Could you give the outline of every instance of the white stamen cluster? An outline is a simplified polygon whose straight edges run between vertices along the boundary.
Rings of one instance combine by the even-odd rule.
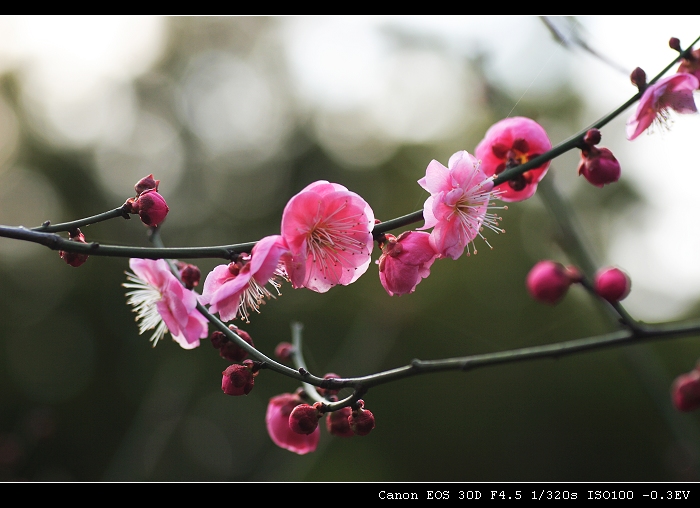
[[[126,272],[128,282],[123,284],[123,287],[134,290],[126,293],[127,298],[127,304],[134,306],[133,312],[137,314],[135,319],[138,323],[139,333],[140,335],[149,330],[154,329],[154,333],[149,340],[153,343],[154,348],[158,342],[165,334],[168,330],[166,325],[157,309],[156,305],[162,298],[161,292],[155,287],[149,284],[130,272]]]

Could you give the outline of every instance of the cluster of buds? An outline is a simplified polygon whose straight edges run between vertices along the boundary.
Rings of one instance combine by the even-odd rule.
[[[358,400],[353,407],[347,407],[331,412],[327,411],[327,406],[322,402],[317,402],[312,405],[305,403],[302,398],[303,390],[296,393],[281,394],[270,399],[267,410],[266,419],[266,426],[269,434],[274,443],[280,447],[298,454],[305,454],[315,451],[320,437],[319,421],[327,412],[326,429],[333,435],[343,437],[349,437],[354,435],[365,436],[375,427],[375,420],[373,414],[364,408],[363,400]],[[329,399],[337,399],[334,395]]]
[[[221,357],[232,362],[241,362],[248,356],[248,352],[236,343],[232,341],[222,332],[218,331],[214,331],[211,336],[211,343],[214,348],[218,349]],[[233,325],[229,325],[229,328],[252,347],[255,347],[251,337],[248,333],[243,330],[238,328]]]
[[[578,170],[579,175],[583,175],[590,183],[598,187],[602,187],[607,184],[615,182],[619,180],[621,173],[620,164],[609,149],[595,147],[601,141],[601,132],[597,129],[591,129],[585,134],[581,148],[581,161]]]
[[[89,256],[85,254],[70,252],[59,250],[60,257],[69,265],[74,267],[78,267],[85,263]],[[69,232],[69,240],[80,243],[87,244],[85,237],[78,227],[74,230]]]
[[[250,360],[244,360],[242,364],[233,364],[223,371],[222,376],[222,389],[226,394],[235,396],[246,395],[251,391],[254,385],[254,378],[258,375],[260,368],[260,363]]]
[[[164,220],[169,212],[169,208],[164,198],[158,192],[159,180],[155,180],[152,174],[138,181],[134,188],[137,195],[135,198],[129,198],[122,207],[125,213],[138,214],[142,222],[148,226],[155,227],[161,224]]]
[[[700,409],[700,361],[693,370],[688,373],[684,373],[676,378],[672,386],[671,392],[673,404],[679,411],[688,412]]]
[[[559,302],[567,292],[570,285],[574,283],[579,283],[583,281],[583,277],[580,271],[574,266],[565,267],[560,263],[549,260],[544,260],[537,263],[529,272],[526,282],[527,288],[531,296],[538,301],[553,305]],[[593,289],[597,295],[611,303],[616,303],[623,299],[629,294],[631,287],[631,280],[623,271],[614,267],[606,267],[596,272]]]
[[[370,433],[375,427],[375,419],[371,411],[364,409],[364,400],[358,400],[354,408],[346,407],[328,414],[327,427],[330,433],[342,437],[348,437],[354,435],[364,436]],[[289,415],[289,427],[294,433],[308,435],[315,431],[318,426],[318,422],[324,413],[324,403],[318,401],[312,405],[306,404],[297,405]]]

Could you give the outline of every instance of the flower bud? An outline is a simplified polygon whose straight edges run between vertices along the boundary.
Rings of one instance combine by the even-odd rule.
[[[641,92],[645,89],[647,84],[646,81],[646,74],[644,70],[638,67],[631,72],[630,79],[633,85],[635,85]]]
[[[598,271],[595,277],[595,290],[598,295],[612,303],[618,302],[623,299],[629,294],[631,287],[631,279],[623,272],[616,268],[606,268]]]
[[[528,274],[526,282],[527,288],[531,296],[536,300],[545,303],[553,305],[557,303],[563,298],[572,282],[578,280],[573,276],[578,272],[573,268],[566,269],[562,264],[549,260],[544,260],[539,262],[532,268]]]
[[[148,226],[155,227],[162,223],[169,211],[169,208],[163,197],[154,189],[148,189],[141,193],[132,204],[132,208],[133,212],[138,213],[142,222]]]
[[[252,361],[248,364],[233,364],[223,371],[222,382],[222,390],[229,395],[247,395],[252,389],[254,385],[254,376],[251,370],[253,363]]]
[[[354,433],[350,426],[349,419],[352,413],[352,409],[346,406],[339,410],[327,413],[326,423],[326,427],[329,433],[341,437],[352,437]]]
[[[237,343],[227,338],[226,342],[223,343],[220,348],[220,356],[230,361],[237,362],[241,362],[248,356],[248,352],[237,344]],[[229,328],[251,346],[254,347],[254,344],[249,334],[243,330],[235,327],[234,325],[230,325]]]
[[[292,411],[289,417],[289,426],[292,431],[298,434],[308,435],[315,431],[318,426],[318,421],[322,415],[318,408],[320,407],[321,403],[316,403],[312,406],[306,404],[297,405]]]
[[[584,137],[583,141],[586,145],[591,146],[597,145],[601,140],[602,136],[599,130],[594,128],[587,131]]]
[[[317,387],[317,391],[321,396],[325,397],[337,394],[339,390],[337,389],[325,388],[321,387]],[[334,373],[328,373],[324,375],[324,379],[338,379],[341,377]]]
[[[187,289],[192,289],[198,285],[201,278],[201,273],[198,267],[192,264],[178,262],[177,265],[179,271],[180,277],[183,283]]]
[[[276,347],[274,353],[277,358],[281,361],[287,362],[291,360],[292,355],[294,351],[294,347],[291,343],[287,342],[280,342]]]
[[[228,337],[222,332],[217,330],[213,332],[210,338],[210,342],[214,348],[219,349],[228,341]]]
[[[137,196],[147,190],[154,189],[157,191],[160,180],[155,180],[152,173],[149,175],[139,180],[134,187],[136,192]]]
[[[679,52],[682,52],[681,44],[679,39],[675,37],[671,37],[669,40],[669,47]]]
[[[360,436],[364,436],[370,433],[375,427],[375,419],[373,415],[369,410],[364,410],[364,401],[359,400],[357,409],[353,410],[348,418],[349,425],[354,434]]]
[[[700,408],[700,372],[696,369],[688,373],[678,376],[674,382],[671,390],[673,405],[680,411],[687,412],[695,410]]]
[[[578,170],[579,175],[583,175],[590,183],[598,187],[602,187],[607,184],[615,182],[619,180],[621,173],[620,164],[609,149],[603,148],[592,147],[588,150],[582,151],[580,164]]]
[[[85,263],[89,256],[86,254],[59,250],[59,255],[69,266],[78,267]],[[85,238],[80,229],[77,228],[69,233],[69,240],[80,243],[86,244]]]

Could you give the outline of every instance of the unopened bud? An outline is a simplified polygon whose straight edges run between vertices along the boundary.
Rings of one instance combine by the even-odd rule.
[[[549,260],[543,260],[534,265],[528,274],[526,281],[526,285],[530,294],[535,300],[552,305],[556,304],[563,298],[572,282],[575,282],[571,275],[575,275],[571,268],[565,269],[562,264]],[[575,279],[580,280],[580,275]]]
[[[289,426],[292,431],[298,434],[302,434],[307,435],[312,433],[318,426],[318,420],[321,418],[322,414],[319,409],[321,403],[315,403],[313,407],[307,404],[300,404],[293,409],[289,417]]]
[[[210,338],[210,342],[214,348],[219,349],[229,340],[223,332],[217,330],[213,332]]]
[[[132,204],[132,209],[134,213],[138,213],[142,222],[148,226],[155,227],[162,223],[170,210],[164,198],[154,189],[148,189],[141,193]]]
[[[341,437],[352,437],[354,433],[350,426],[349,419],[352,413],[352,409],[346,406],[339,410],[333,412],[329,412],[326,419],[326,427],[329,433]]]
[[[290,361],[295,348],[291,343],[287,342],[280,342],[276,347],[274,351],[275,356],[281,361],[287,362]]]
[[[583,140],[586,145],[590,146],[597,145],[601,140],[601,132],[597,129],[594,128],[587,131],[585,135]]]
[[[235,396],[242,395],[246,395],[253,389],[254,383],[254,376],[251,370],[252,362],[248,364],[233,364],[223,371],[222,376],[222,389],[226,394]]]
[[[364,409],[364,401],[359,400],[357,409],[353,410],[348,418],[349,425],[354,434],[360,436],[364,436],[370,433],[375,427],[375,419],[371,411]]]
[[[234,362],[241,362],[248,356],[248,352],[235,342],[224,336],[226,340],[221,342],[221,346],[219,348],[221,357]],[[230,325],[229,328],[251,346],[254,347],[254,344],[249,334],[243,330],[237,328],[233,325]]]
[[[682,52],[681,44],[679,39],[675,37],[671,37],[669,40],[669,47],[679,52]]]
[[[700,371],[694,370],[691,372],[678,376],[674,382],[671,389],[673,405],[680,411],[686,412],[693,411],[700,408]]]
[[[78,267],[85,263],[89,256],[86,254],[59,250],[59,255],[69,266]],[[85,238],[80,229],[77,228],[69,233],[69,240],[80,243],[86,244]]]
[[[181,280],[187,289],[192,289],[198,285],[200,281],[201,277],[201,273],[198,267],[194,265],[186,263],[178,263],[178,267]]]
[[[160,180],[155,180],[152,173],[148,176],[141,179],[135,184],[134,188],[136,192],[137,196],[143,192],[147,190],[154,189],[157,191]]]
[[[618,302],[623,299],[629,294],[631,287],[631,279],[623,272],[616,268],[606,268],[598,271],[595,278],[595,290],[598,295],[612,303]]]
[[[318,387],[317,391],[320,395],[324,397],[337,394],[339,390],[337,389]],[[341,377],[334,373],[328,373],[324,375],[324,379],[338,379]]]
[[[591,147],[590,149],[581,153],[581,161],[578,170],[579,175],[583,175],[588,182],[598,187],[602,187],[607,184],[613,183],[618,181],[621,175],[621,168],[619,163],[610,150],[606,148]]]
[[[631,81],[639,90],[641,93],[646,87],[646,74],[644,70],[637,66],[632,72],[630,76]]]

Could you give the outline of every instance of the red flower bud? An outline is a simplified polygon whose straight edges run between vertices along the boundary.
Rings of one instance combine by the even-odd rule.
[[[277,358],[281,361],[286,362],[291,360],[292,355],[294,351],[294,347],[291,343],[287,342],[280,342],[276,347],[274,353]]]
[[[586,145],[591,146],[597,145],[601,140],[601,134],[599,130],[594,128],[587,131],[585,135],[583,140]]]
[[[86,254],[70,252],[59,250],[59,255],[69,266],[78,267],[85,263],[89,256]],[[69,232],[69,240],[72,241],[85,244],[86,243],[85,238],[80,229],[76,229],[76,230]]]
[[[318,408],[321,403],[315,403],[314,406],[303,404],[297,405],[292,411],[289,417],[289,426],[292,431],[298,434],[308,435],[315,431],[318,426],[318,421],[322,415]]]
[[[169,208],[163,197],[154,189],[148,189],[141,193],[132,204],[132,208],[133,212],[138,213],[142,222],[148,226],[155,227],[162,223],[169,211]]]
[[[697,369],[688,373],[680,375],[674,382],[671,389],[673,405],[680,411],[687,412],[692,411],[700,408],[700,373]]]
[[[341,437],[352,437],[354,433],[350,426],[349,419],[352,413],[352,409],[346,406],[340,410],[328,413],[326,421],[326,427],[329,433]]]
[[[363,409],[364,405],[364,401],[360,400],[358,402],[359,406],[357,409],[353,410],[351,414],[348,418],[349,425],[354,434],[360,436],[364,436],[370,433],[375,427],[375,419],[372,413],[368,410]]]
[[[595,290],[598,295],[612,303],[618,302],[623,299],[629,294],[631,287],[631,281],[625,273],[616,268],[606,268],[600,270],[596,275],[594,284]]]
[[[339,390],[335,389],[326,388],[318,387],[317,391],[321,396],[326,397],[337,394]],[[337,379],[341,377],[334,373],[328,373],[324,375],[324,379]]]
[[[671,37],[669,40],[669,47],[679,52],[683,51],[682,50],[681,46],[680,41],[679,39],[675,37]]]
[[[254,385],[254,376],[251,370],[252,362],[242,365],[238,364],[234,364],[229,366],[222,374],[222,390],[229,395],[247,395],[252,389]]]
[[[230,361],[237,362],[241,362],[248,356],[248,352],[233,341],[228,339],[224,342],[223,342],[220,348],[220,356]],[[228,327],[250,345],[254,347],[252,339],[248,333],[231,325]]]
[[[638,67],[631,72],[630,79],[633,85],[635,85],[640,91],[640,92],[645,90],[647,84],[646,81],[646,74],[644,70]]]
[[[612,183],[619,180],[621,173],[620,164],[609,149],[605,148],[598,148],[593,146],[588,150],[582,151],[581,158],[581,162],[578,169],[579,175],[583,175],[590,183],[598,187],[602,187],[606,184]]]
[[[187,289],[192,289],[198,285],[201,278],[201,273],[198,267],[194,265],[186,263],[178,262],[177,264],[179,271],[180,277],[183,283]]]
[[[537,263],[528,274],[526,282],[527,288],[532,297],[539,301],[553,305],[559,302],[563,298],[572,282],[580,280],[580,276],[575,268],[571,267],[567,269],[562,264],[548,260],[544,260]]]
[[[137,196],[143,192],[147,190],[154,189],[157,191],[160,180],[156,180],[153,178],[153,174],[151,174],[139,180],[136,184],[134,188],[136,192]]]

